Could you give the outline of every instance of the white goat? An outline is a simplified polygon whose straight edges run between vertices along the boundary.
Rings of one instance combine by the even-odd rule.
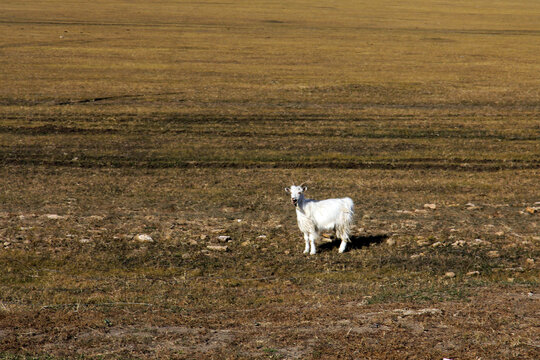
[[[316,253],[315,241],[319,239],[321,232],[334,231],[337,237],[341,239],[341,243],[338,251],[342,253],[346,250],[347,244],[350,240],[349,238],[350,228],[353,222],[354,208],[353,200],[347,197],[336,199],[328,199],[319,201],[305,198],[303,193],[307,190],[307,186],[297,186],[293,185],[289,188],[285,188],[285,191],[291,195],[291,200],[296,209],[298,226],[303,233],[305,241],[305,248],[304,253],[309,253],[312,255]]]

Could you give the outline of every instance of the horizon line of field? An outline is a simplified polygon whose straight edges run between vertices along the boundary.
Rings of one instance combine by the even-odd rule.
[[[5,158],[0,161],[0,165],[5,166],[9,165],[22,166],[47,166],[77,168],[119,168],[166,169],[170,168],[187,169],[205,168],[210,169],[334,169],[368,169],[391,170],[446,170],[468,172],[493,172],[505,170],[533,170],[540,169],[540,160],[514,160],[510,161],[490,160],[480,160],[469,162],[459,162],[442,159],[409,159],[393,161],[307,161],[301,162],[289,161],[195,161],[154,159],[144,160],[134,160],[117,157],[108,159],[89,157],[74,160],[54,159],[42,159],[33,157],[31,158]]]

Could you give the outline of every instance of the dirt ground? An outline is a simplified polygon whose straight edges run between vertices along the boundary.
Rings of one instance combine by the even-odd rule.
[[[337,243],[329,239],[320,244],[317,256],[302,255],[303,241],[295,223],[294,211],[280,185],[306,170],[167,169],[163,170],[52,169],[14,166],[3,170],[4,193],[9,195],[11,211],[1,213],[4,245],[1,255],[4,269],[2,280],[1,345],[7,359],[27,355],[64,358],[258,358],[535,358],[538,353],[538,213],[531,214],[517,198],[529,196],[531,189],[521,184],[536,181],[537,171],[468,172],[411,170],[310,170],[313,193],[327,193],[318,184],[350,194],[356,201],[357,215],[350,252],[338,254]],[[465,175],[469,191],[457,194],[451,184]],[[136,234],[148,234],[153,241],[141,241]],[[518,173],[521,182],[511,182]],[[219,240],[223,234],[231,240]]]

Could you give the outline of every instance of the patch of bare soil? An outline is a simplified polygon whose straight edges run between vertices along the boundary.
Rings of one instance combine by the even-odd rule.
[[[362,302],[341,302],[338,298],[328,303],[306,302],[291,306],[265,306],[208,316],[195,314],[188,318],[184,316],[163,316],[165,312],[137,314],[130,324],[114,324],[115,319],[98,325],[93,311],[65,312],[40,311],[31,316],[1,312],[1,347],[3,351],[34,354],[50,354],[62,357],[77,354],[92,358],[144,357],[149,358],[271,358],[297,359],[316,358],[392,358],[412,357],[423,359],[445,358],[460,359],[480,358],[519,359],[535,359],[540,347],[538,309],[540,305],[539,294],[503,289],[481,291],[466,301],[447,302],[424,306],[407,303],[368,305]],[[113,319],[121,314],[110,314]]]

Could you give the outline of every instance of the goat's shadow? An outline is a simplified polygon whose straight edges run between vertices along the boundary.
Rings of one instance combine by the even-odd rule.
[[[354,235],[350,236],[350,241],[347,246],[347,251],[354,249],[360,249],[372,245],[381,243],[391,236],[388,234],[383,234],[369,235]],[[340,247],[341,240],[335,236],[331,236],[331,241],[322,243],[317,246],[317,249],[321,251],[327,251],[336,248]]]

